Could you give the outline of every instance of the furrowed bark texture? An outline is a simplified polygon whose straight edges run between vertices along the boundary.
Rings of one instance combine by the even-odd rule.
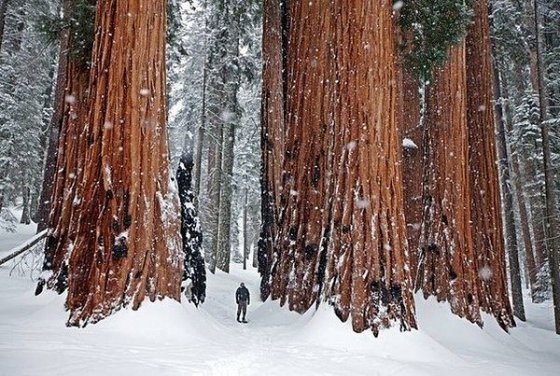
[[[376,335],[380,328],[389,326],[392,320],[400,320],[401,330],[415,326],[403,206],[401,166],[400,99],[392,8],[391,1],[358,1],[350,4],[337,0],[328,4],[311,2],[291,2],[283,15],[277,1],[265,4],[265,9],[285,35],[280,53],[276,50],[269,51],[272,64],[265,64],[265,107],[266,140],[271,140],[272,130],[285,133],[282,169],[268,158],[280,151],[265,143],[265,174],[272,210],[264,208],[274,215],[270,259],[263,277],[270,273],[271,298],[278,299],[292,310],[303,312],[327,297],[341,320],[351,319],[354,331],[359,332],[371,328]],[[280,33],[272,33],[264,38],[281,41]],[[266,94],[283,92],[283,99]],[[286,74],[282,76],[278,64],[283,63]]]
[[[410,268],[413,282],[416,280],[418,261],[420,232],[422,219],[423,207],[422,201],[423,157],[423,133],[424,129],[421,123],[421,101],[418,80],[414,78],[412,74],[405,69],[402,70],[402,88],[403,106],[402,110],[403,122],[403,138],[412,141],[414,145],[408,142],[403,142],[403,177],[404,211],[407,229],[407,237],[410,255]]]
[[[46,206],[42,204],[43,210],[50,208],[47,225],[48,231],[43,268],[44,273],[40,278],[37,293],[41,293],[44,283],[49,288],[61,293],[67,288],[68,272],[68,248],[72,241],[75,234],[69,231],[70,225],[77,217],[76,206],[81,199],[75,196],[83,174],[83,168],[87,146],[86,140],[84,136],[84,126],[87,122],[87,115],[89,103],[88,87],[89,83],[89,70],[86,64],[67,52],[72,49],[73,40],[71,30],[67,30],[62,35],[55,101],[55,110],[51,122],[48,156],[56,161],[52,168],[52,176],[48,172],[51,168],[48,163],[45,178],[53,180],[43,185],[42,198],[51,189],[49,202]],[[67,0],[64,4],[64,14],[70,14],[74,5],[74,0]]]
[[[431,295],[437,296],[438,301],[449,301],[453,313],[480,324],[481,320],[477,295],[477,271],[474,265],[474,254],[470,222],[471,211],[470,202],[471,188],[469,179],[468,144],[466,109],[467,103],[466,90],[465,52],[464,42],[450,49],[447,63],[441,68],[436,68],[433,79],[427,89],[427,98],[424,137],[423,213],[420,240],[421,253],[416,288],[421,288],[426,298]]]
[[[56,83],[54,97],[54,109],[47,133],[48,135],[45,168],[37,212],[37,233],[49,228],[53,228],[50,219],[50,214],[51,210],[54,206],[53,195],[60,171],[58,167],[58,153],[60,148],[64,149],[66,145],[60,145],[60,133],[68,127],[64,125],[65,104],[66,105],[65,97],[69,95],[75,97],[76,94],[69,93],[69,88],[68,83],[74,81],[67,75],[70,73],[80,74],[75,68],[69,71],[69,64],[76,65],[76,62],[71,62],[71,57],[68,50],[71,48],[72,36],[71,32],[68,28],[61,31],[60,38],[60,43],[58,55],[58,71],[56,77]],[[74,0],[65,0],[63,3],[63,12],[66,17],[71,13],[74,4]],[[86,75],[88,71],[84,66],[75,66]],[[84,103],[79,103],[80,108],[84,107]],[[87,85],[80,92],[85,92]]]
[[[479,302],[481,309],[495,316],[502,327],[506,329],[515,325],[508,297],[501,215],[500,197],[496,159],[495,130],[492,109],[492,73],[491,69],[488,12],[488,0],[478,0],[473,2],[474,22],[469,27],[466,40],[467,78],[467,120],[468,128],[470,177],[472,189],[471,204],[471,212],[473,244],[479,276],[477,286]]]
[[[262,300],[266,300],[270,294],[271,261],[276,237],[279,214],[281,209],[280,200],[282,189],[282,173],[285,145],[285,127],[284,122],[285,104],[284,95],[286,86],[284,82],[285,71],[283,71],[285,56],[285,36],[288,32],[287,19],[287,13],[285,1],[273,0],[264,0],[263,9],[263,62],[262,115],[261,146],[263,159],[261,177],[261,206],[263,225],[258,244],[258,269],[261,276],[260,296]]]
[[[90,87],[91,102],[84,137],[88,144],[83,173],[83,183],[78,193],[80,200],[76,210],[80,215],[72,222],[70,233],[76,233],[69,262],[69,287],[67,306],[70,311],[69,325],[84,325],[88,322],[96,322],[129,303],[136,310],[147,295],[152,300],[167,297],[179,300],[182,263],[178,199],[169,186],[165,94],[165,43],[166,5],[164,0],[111,0],[98,3],[96,21],[96,31]]]

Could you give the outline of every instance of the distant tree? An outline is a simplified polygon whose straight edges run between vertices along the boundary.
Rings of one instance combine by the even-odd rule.
[[[22,222],[29,223],[34,214],[41,179],[44,144],[42,134],[44,117],[50,113],[50,102],[48,95],[51,84],[50,73],[54,64],[54,51],[52,47],[44,44],[37,29],[37,25],[42,18],[56,11],[55,1],[21,0],[3,1],[0,8],[4,13],[4,31],[2,47],[0,51],[0,101],[2,108],[0,115],[0,207],[22,204],[24,208]]]
[[[194,194],[192,190],[192,181],[193,159],[192,152],[185,152],[181,158],[177,172],[177,180],[181,205],[181,232],[183,243],[184,262],[183,281],[183,288],[188,299],[196,305],[204,302],[206,294],[206,272],[204,260],[202,253],[202,234],[196,208],[194,205]]]
[[[11,0],[2,0],[0,4],[0,52],[1,50],[4,37],[5,25],[7,9],[9,4]]]

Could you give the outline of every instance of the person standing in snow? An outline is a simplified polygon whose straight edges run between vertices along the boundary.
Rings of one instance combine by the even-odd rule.
[[[236,302],[238,306],[237,313],[237,321],[240,322],[247,323],[246,319],[246,315],[247,307],[250,303],[250,295],[249,291],[245,286],[243,282],[242,282],[236,292]],[[242,316],[242,320],[240,320],[241,314]]]

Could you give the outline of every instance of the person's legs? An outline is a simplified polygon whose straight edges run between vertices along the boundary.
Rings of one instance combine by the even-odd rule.
[[[242,321],[246,321],[247,304],[247,302],[245,301],[243,302],[241,302],[242,310]]]
[[[237,314],[237,321],[240,322],[240,317],[242,310],[242,302],[240,302],[238,303]]]

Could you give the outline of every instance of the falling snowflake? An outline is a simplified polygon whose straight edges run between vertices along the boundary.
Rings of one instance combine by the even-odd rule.
[[[76,97],[73,95],[66,95],[65,98],[65,102],[69,104],[74,104],[76,101]]]
[[[398,11],[403,7],[404,3],[403,1],[396,1],[393,5],[393,7],[394,11]]]
[[[354,150],[356,148],[357,144],[357,142],[356,141],[353,141],[349,142],[346,146],[346,148],[350,151]]]
[[[367,199],[356,199],[355,202],[356,207],[360,209],[364,209],[368,207],[369,207],[370,203],[371,202]]]
[[[488,281],[492,278],[493,274],[493,273],[490,267],[486,265],[480,269],[478,274],[480,279],[484,281]]]

